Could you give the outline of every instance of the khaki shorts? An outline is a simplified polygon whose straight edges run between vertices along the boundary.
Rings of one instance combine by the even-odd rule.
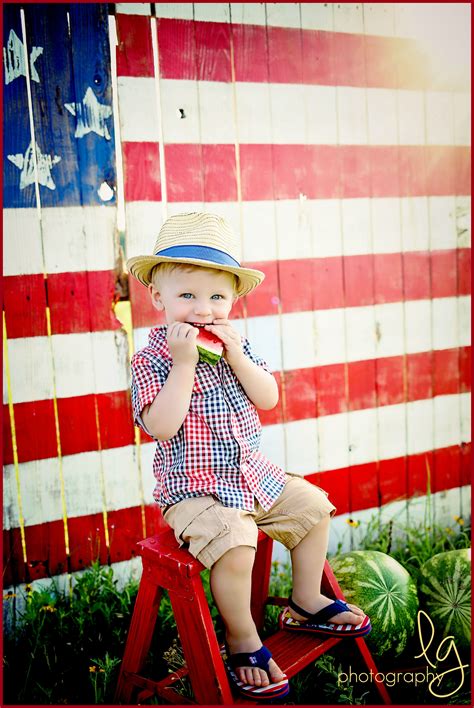
[[[180,545],[189,544],[189,550],[205,567],[210,568],[225,553],[233,547],[247,545],[256,549],[257,545],[258,528],[262,529],[266,534],[291,550],[304,538],[311,528],[328,515],[333,516],[336,510],[333,504],[327,499],[327,492],[299,477],[287,475],[287,479],[284,489],[269,511],[265,511],[257,501],[253,512],[224,506],[212,496],[208,496],[186,499],[170,507],[164,514],[165,521],[173,528],[176,538]]]

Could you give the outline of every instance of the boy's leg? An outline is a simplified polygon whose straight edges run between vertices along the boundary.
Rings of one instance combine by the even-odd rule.
[[[242,652],[256,652],[262,645],[250,611],[252,569],[255,556],[255,548],[248,546],[238,546],[229,550],[212,566],[210,575],[212,592],[217,606],[226,627],[226,638],[230,653],[235,654]],[[250,685],[263,686],[282,680],[284,676],[272,658],[269,663],[270,677],[261,669],[249,667],[240,667],[236,669],[236,673],[241,681]]]
[[[334,601],[321,593],[321,582],[328,545],[330,517],[336,510],[322,490],[301,478],[289,475],[283,491],[269,511],[258,510],[256,519],[257,525],[271,537],[290,549],[292,564],[293,585],[292,596],[295,603],[309,614],[315,613]],[[352,611],[339,613],[328,620],[338,624],[359,624],[364,613],[354,605],[350,605]],[[296,619],[307,619],[290,608],[291,615]]]
[[[334,601],[321,593],[321,582],[328,545],[330,518],[329,513],[311,529],[304,537],[291,551],[293,587],[292,596],[295,603],[312,615]],[[364,612],[353,605],[349,605],[352,611],[339,613],[328,620],[338,624],[358,624],[364,616]],[[290,612],[293,617],[301,620],[306,619],[290,608]]]
[[[224,506],[211,497],[199,497],[184,500],[173,506],[164,514],[165,521],[174,529],[177,540],[189,544],[189,551],[211,570],[211,588],[218,608],[226,627],[226,638],[231,654],[245,652],[252,653],[261,648],[262,644],[257,632],[251,613],[251,578],[257,543],[258,531],[252,513]],[[264,686],[283,679],[283,675],[274,661],[269,660],[270,678],[265,671],[251,667],[239,667],[235,671],[240,680],[251,685]]]

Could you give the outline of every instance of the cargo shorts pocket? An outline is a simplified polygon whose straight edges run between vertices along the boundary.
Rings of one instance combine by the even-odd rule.
[[[180,545],[188,544],[190,553],[195,557],[212,541],[224,535],[230,531],[230,526],[218,503],[213,497],[207,496],[183,500],[169,509],[164,516],[165,521],[173,528],[176,539]]]

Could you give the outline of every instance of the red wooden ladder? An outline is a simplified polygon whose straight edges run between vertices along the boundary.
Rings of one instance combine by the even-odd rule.
[[[204,567],[186,549],[179,548],[171,529],[146,539],[138,544],[143,566],[143,572],[128,635],[116,691],[115,701],[124,704],[139,703],[157,694],[171,704],[184,704],[193,702],[180,694],[173,686],[185,675],[189,677],[196,703],[203,705],[217,704],[252,703],[252,700],[235,698],[232,693],[224,666],[200,575]],[[292,633],[280,630],[265,639],[265,644],[272,653],[280,668],[291,678],[341,641],[355,643],[367,668],[377,675],[377,668],[363,638],[350,640],[337,638],[319,639],[308,633]],[[147,678],[140,673],[148,654],[160,605],[162,588],[168,591],[186,663],[185,667],[158,681]],[[268,598],[273,541],[260,530],[252,582],[252,613],[257,627],[262,628],[266,603],[284,604],[284,598]],[[326,560],[323,576],[322,590],[327,596],[345,599],[329,564]],[[374,682],[384,704],[392,703],[382,682]]]

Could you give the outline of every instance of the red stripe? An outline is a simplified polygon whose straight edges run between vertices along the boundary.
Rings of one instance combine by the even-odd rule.
[[[428,399],[438,395],[462,393],[470,391],[470,347],[465,348],[435,351],[361,361],[306,368],[284,372],[284,378],[280,372],[275,373],[280,392],[279,404],[271,411],[258,411],[262,425],[268,425],[330,415],[349,411],[360,410],[412,401]],[[285,395],[282,394],[282,377],[284,381]],[[406,398],[403,390],[406,382]]]
[[[49,305],[52,334],[66,334],[119,329],[121,325],[115,317],[113,309],[116,299],[116,284],[117,276],[114,271],[86,271],[49,274],[46,281],[40,274],[12,276],[4,277],[4,305],[8,338],[47,336],[46,305]]]
[[[387,197],[453,195],[470,195],[470,148],[458,146],[408,146],[240,144],[240,158],[242,197],[247,201],[282,199],[297,199],[302,194],[311,199],[326,198]],[[237,193],[235,148],[232,144],[203,145],[195,144],[170,144],[165,146],[165,159],[169,201],[236,201]],[[126,201],[161,201],[161,192],[158,143],[123,142],[125,184]]]
[[[130,142],[122,141],[121,145],[122,149],[124,180],[124,189],[125,201],[161,201],[161,182],[159,148],[157,143]]]
[[[80,570],[99,557],[102,563],[126,560],[135,555],[137,542],[143,538],[140,506],[108,513],[108,525],[110,541],[110,552],[107,558],[102,513],[68,519],[68,526],[71,554],[69,562],[66,556],[64,541],[64,530],[62,520],[25,527],[28,562],[26,569],[22,559],[20,528],[4,531],[4,584],[8,585],[72,571]],[[468,484],[471,444],[465,444],[411,456],[308,475],[306,479],[326,490],[331,500],[337,506],[337,514],[352,513],[416,495],[426,494],[428,487],[427,462],[431,473],[431,492],[440,491]],[[156,505],[146,506],[146,536],[156,534],[164,525]]]
[[[305,368],[284,372],[285,398],[282,394],[282,373],[275,373],[280,390],[280,403],[272,411],[259,411],[263,426],[346,412],[430,398],[439,395],[470,392],[470,347],[463,348],[420,353],[372,360]],[[57,451],[53,400],[14,404],[18,454],[20,462],[56,457]],[[94,395],[58,399],[58,409],[62,454],[68,455],[100,449],[95,420],[95,406]],[[134,444],[134,432],[129,390],[96,395],[100,428],[101,450]],[[10,422],[8,406],[4,404],[4,463],[13,463]],[[142,432],[142,442],[150,442],[150,438]],[[405,400],[403,393],[405,382],[407,391]]]
[[[362,306],[439,297],[451,297],[470,294],[470,280],[468,276],[470,261],[470,249],[386,254],[254,262],[244,264],[262,270],[266,275],[265,280],[249,298],[237,302],[232,311],[232,318],[244,318],[244,309],[248,317],[275,315],[280,311],[284,313]],[[155,326],[158,322],[156,310],[152,307],[147,290],[132,278],[129,282],[134,328]],[[459,271],[456,275],[456,257]]]
[[[247,316],[277,315],[279,302],[283,313],[357,306],[470,294],[470,248],[428,252],[417,252],[306,259],[294,259],[246,264],[261,269],[267,274],[264,282],[246,302]],[[47,300],[44,277],[39,274],[4,277],[4,301],[8,337],[12,339],[24,337],[46,336],[46,302],[50,308],[52,334],[62,334],[114,330],[121,327],[112,310],[116,299],[116,275],[114,271],[91,271],[87,272],[51,274],[47,280]],[[134,328],[153,326],[164,321],[151,306],[148,291],[134,279],[129,279]],[[234,307],[233,317],[243,317],[243,302]]]
[[[136,555],[136,543],[144,537],[140,506],[108,512],[107,519],[110,547],[106,548],[103,518],[101,513],[68,519],[68,527],[70,558],[67,557],[64,539],[64,528],[62,520],[25,527],[25,532],[28,562],[26,568],[23,561],[20,532],[19,528],[4,532],[4,584],[16,584],[63,573],[81,570],[91,565],[94,560],[99,559],[102,564],[127,560]],[[158,533],[165,525],[157,505],[145,506],[146,528],[146,536]]]
[[[149,17],[136,15],[116,14],[116,23],[118,44],[116,52],[117,62],[117,76],[129,76],[150,77],[154,76],[153,61],[152,38]]]
[[[337,514],[351,513],[420,495],[426,495],[430,489],[432,493],[459,487],[469,484],[470,478],[467,469],[471,453],[471,443],[460,446],[453,446],[423,453],[355,466],[339,470],[335,470],[307,475],[306,479],[328,491],[331,500],[337,508]]]
[[[162,78],[232,82],[231,45],[234,57],[235,80],[245,82],[263,82],[417,89],[468,88],[467,78],[460,76],[447,84],[446,79],[432,72],[429,59],[419,43],[413,39],[384,37],[306,29],[196,21],[181,19],[159,18],[157,23],[160,70]],[[151,76],[153,67],[150,41],[149,17],[117,15],[119,41],[117,65],[119,75],[132,76]]]
[[[116,392],[57,399],[62,455],[69,455],[101,449],[115,448],[133,444],[134,440],[134,431],[132,419],[130,392],[126,390]],[[14,411],[18,456],[20,462],[57,457],[57,445],[53,403],[52,399],[14,404]],[[10,421],[8,406],[4,405],[3,425],[4,437],[4,463],[10,465],[13,461]],[[97,428],[95,403],[97,403],[97,411],[100,428],[100,447]]]

